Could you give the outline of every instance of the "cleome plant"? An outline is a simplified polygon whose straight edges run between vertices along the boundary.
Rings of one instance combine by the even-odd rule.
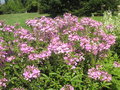
[[[107,32],[107,30],[114,29],[114,25],[109,25],[103,22],[99,22],[87,17],[81,18],[80,22],[77,16],[71,15],[70,13],[66,13],[62,16],[53,18],[43,16],[43,17],[35,19],[27,20],[26,24],[29,28],[29,30],[23,28],[18,25],[10,26],[12,25],[7,25],[2,21],[0,21],[0,88],[3,90],[98,90],[111,89],[115,90],[120,89],[119,78],[120,77],[119,72],[120,65],[118,56],[112,49],[116,43],[117,35],[111,32]]]

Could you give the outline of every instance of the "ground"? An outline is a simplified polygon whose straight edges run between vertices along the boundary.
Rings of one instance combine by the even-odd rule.
[[[6,24],[13,25],[16,23],[19,23],[21,25],[19,26],[26,27],[25,22],[26,20],[31,19],[38,17],[44,16],[48,16],[48,14],[44,14],[32,13],[21,13],[17,14],[10,14],[0,15],[0,20],[4,20]]]
[[[4,20],[6,24],[13,25],[16,23],[17,23],[21,24],[19,25],[25,28],[26,27],[25,22],[26,20],[31,19],[38,17],[45,16],[49,16],[49,14],[45,14],[31,13],[20,13],[16,14],[10,14],[0,15],[0,20]],[[98,21],[102,21],[101,18],[103,17],[99,16],[94,16],[96,17],[91,17],[94,19]]]

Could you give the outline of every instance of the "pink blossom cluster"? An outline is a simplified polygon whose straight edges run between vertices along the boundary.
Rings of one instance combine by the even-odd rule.
[[[26,22],[28,26],[29,25],[33,27],[34,25],[34,29],[37,30],[41,31],[42,32],[52,32],[56,31],[55,22],[52,18],[48,18],[44,16],[40,17],[42,18],[35,20],[37,19],[31,21],[34,21],[32,22],[30,21],[32,20],[30,20]],[[36,23],[35,24],[35,22],[36,22]]]
[[[6,55],[7,57],[7,52],[4,50],[6,50],[6,46],[3,46],[1,42],[0,47],[0,66],[2,66],[2,65],[5,61]]]
[[[13,32],[15,28],[14,26],[6,25],[2,28],[2,31],[11,32]]]
[[[86,17],[84,19],[83,17],[80,21],[81,24],[87,26],[98,28],[98,27],[102,26],[102,23],[94,20],[90,18]]]
[[[1,78],[3,79],[0,79],[0,87],[6,87],[6,83],[9,81],[5,78]]]
[[[3,43],[4,42],[3,37],[0,37],[0,43]]]
[[[112,76],[106,72],[104,71],[98,70],[100,69],[96,67],[95,69],[94,67],[88,70],[88,77],[89,77],[96,80],[105,81],[110,82],[112,80]]]
[[[27,20],[25,23],[29,26],[36,26],[36,24],[38,20],[36,19],[32,19],[34,20]]]
[[[39,77],[40,75],[40,70],[36,67],[33,65],[31,66],[30,65],[26,66],[26,68],[24,70],[24,71],[23,75],[26,80],[28,80]]]
[[[57,26],[55,26],[61,29],[65,27],[73,26],[75,23],[78,23],[78,17],[74,16],[69,13],[65,13],[63,16],[63,18],[59,17],[57,17],[54,19],[56,22],[56,23]]]
[[[35,37],[40,41],[44,41],[45,43],[47,40],[48,45],[47,50],[56,54],[64,53],[64,54],[72,52],[76,49],[76,41],[80,43],[79,46],[82,50],[86,50],[86,51],[91,53],[95,55],[102,55],[103,52],[107,50],[114,44],[115,44],[115,36],[105,33],[103,29],[102,31],[100,28],[102,25],[102,23],[94,20],[90,18],[82,18],[79,23],[78,17],[72,15],[68,13],[66,13],[62,16],[64,17],[57,17],[53,19],[52,18],[42,17],[39,19],[28,20],[26,23],[33,28],[33,32]],[[32,60],[40,59],[40,55],[38,54],[31,54],[30,56],[29,54],[29,59]],[[65,36],[66,41],[62,38]],[[69,44],[72,43],[74,44]],[[48,56],[50,56],[49,54]]]
[[[34,36],[33,38],[33,36],[28,30],[21,28],[19,29],[18,29],[14,31],[14,35],[15,37],[19,37],[21,39],[34,40],[36,40]]]
[[[66,64],[71,65],[72,65],[72,69],[76,68],[76,67],[78,64],[80,62],[86,59],[82,56],[84,56],[83,53],[76,53],[73,58],[70,54],[66,54],[64,58],[64,59],[66,63]]]
[[[97,33],[98,34],[99,34],[97,37],[91,38],[87,36],[85,37],[80,37],[80,46],[87,51],[93,53],[95,55],[99,54],[98,53],[98,52],[102,52],[104,50],[108,50],[114,43],[115,45],[115,41],[116,37],[112,35],[105,34],[104,32],[99,33],[101,34]]]
[[[111,24],[110,24],[106,26],[106,29],[110,30],[108,29],[113,29],[115,27]]]
[[[35,60],[38,60],[39,58],[39,54],[33,53],[32,53],[28,55],[29,60],[33,60],[31,61]]]
[[[74,90],[74,87],[70,85],[65,85],[59,90]]]
[[[76,34],[69,34],[68,39],[70,41],[79,41],[80,40],[80,36]]]
[[[48,39],[48,42],[51,38],[51,36],[52,38],[55,32],[56,34],[57,30],[57,29],[55,25],[55,21],[51,18],[49,18],[42,16],[44,17],[42,17],[39,19],[29,20],[26,22],[29,27],[30,25],[33,29],[33,34],[36,38],[37,40],[42,41],[47,41]]]
[[[45,60],[43,59],[47,58],[51,56],[51,51],[47,50],[48,51],[43,51],[40,53],[39,54],[33,53],[28,56],[29,60],[36,60],[41,59]]]
[[[68,53],[73,51],[72,46],[70,44],[61,42],[59,38],[60,37],[55,37],[57,38],[52,39],[51,42],[48,47],[48,50],[52,51],[56,54],[64,53]]]
[[[0,44],[0,64],[4,63],[5,62],[9,62],[13,60],[14,58],[15,60],[15,56],[12,56],[12,51],[10,51],[10,47],[3,45],[6,44],[3,38],[0,38],[1,43]]]
[[[15,59],[15,56],[10,56],[5,59],[7,60],[5,61],[10,62]]]
[[[5,48],[1,43],[0,46],[0,50],[5,50]]]
[[[18,46],[20,46],[20,50],[23,54],[24,53],[28,54],[34,51],[34,48],[29,46],[25,43],[23,43]]]
[[[42,59],[43,59],[47,58],[51,56],[51,51],[47,50],[45,51],[44,51],[39,54],[39,58]]]
[[[120,63],[115,61],[113,65],[115,67],[120,67]]]

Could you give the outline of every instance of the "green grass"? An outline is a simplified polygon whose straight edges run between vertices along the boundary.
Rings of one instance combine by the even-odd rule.
[[[38,17],[45,16],[50,16],[48,14],[44,14],[32,13],[19,13],[17,14],[10,14],[0,15],[0,20],[6,21],[5,22],[6,24],[13,25],[16,23],[17,23],[21,24],[19,25],[25,28],[26,27],[25,22],[26,20],[31,19]]]
[[[102,16],[95,16],[93,17],[92,18],[92,19],[102,22]]]
[[[19,13],[17,14],[8,14],[0,15],[0,20],[6,21],[5,22],[6,24],[13,25],[16,23],[17,23],[21,24],[19,25],[25,28],[27,28],[25,22],[26,20],[31,19],[38,17],[45,16],[49,16],[49,14],[45,14],[31,13]],[[102,21],[102,16],[96,16],[91,18],[93,18],[93,19],[98,21]],[[80,18],[81,18],[81,17],[80,16]]]

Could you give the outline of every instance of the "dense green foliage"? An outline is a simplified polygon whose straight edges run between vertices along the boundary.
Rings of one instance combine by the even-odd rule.
[[[120,0],[40,0],[41,5],[39,11],[40,9],[40,14],[41,12],[41,10],[45,12],[51,13],[53,15],[64,14],[62,13],[69,12],[75,14],[79,16],[84,16],[82,15],[89,16],[90,16],[92,12],[93,13],[99,13],[100,16],[105,10],[107,10],[116,11],[117,9],[117,4],[118,6],[120,2],[118,1]]]
[[[3,14],[8,13],[6,14],[13,13],[17,13],[30,12],[37,12],[38,8],[38,0],[7,0],[6,3],[0,6],[0,13]]]
[[[62,13],[69,12],[78,16],[91,16],[92,13],[98,13],[98,15],[102,15],[103,12],[107,10],[111,10],[112,12],[117,11],[117,6],[118,4],[119,6],[120,2],[119,0],[5,0],[6,2],[5,4],[1,5],[0,6],[0,12],[1,14],[8,13],[13,13],[30,12],[35,12],[39,11],[39,13],[49,13],[54,16],[64,14]]]

